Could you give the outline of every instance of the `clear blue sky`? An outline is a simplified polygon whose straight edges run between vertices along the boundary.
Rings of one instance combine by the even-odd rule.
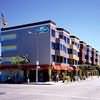
[[[0,0],[0,12],[2,12],[3,11],[7,18],[9,25],[10,26],[11,26],[28,23],[35,22],[37,21],[50,19],[56,22],[59,27],[63,27],[63,28],[67,29],[73,33],[73,35],[75,35],[79,37],[82,40],[86,42],[94,47],[98,50],[100,50],[100,0]]]

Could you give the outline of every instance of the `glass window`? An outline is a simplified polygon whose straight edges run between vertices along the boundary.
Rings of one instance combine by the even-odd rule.
[[[64,56],[64,63],[66,63],[66,58]]]
[[[16,45],[9,45],[5,46],[2,46],[2,52],[7,51],[16,50]]]
[[[52,36],[55,37],[55,30],[53,28],[51,31]]]
[[[92,54],[94,54],[94,51],[92,51]]]
[[[58,62],[60,62],[60,57],[58,56],[56,56],[56,62],[60,63]]]
[[[98,62],[98,59],[95,59],[96,62]]]
[[[73,59],[68,59],[68,64],[74,64],[74,63]]]
[[[59,35],[59,38],[62,39],[63,39],[63,35]]]
[[[62,56],[58,57],[60,58],[60,63],[64,62],[63,61],[63,57]]]
[[[55,43],[52,42],[52,49],[55,49]]]
[[[93,57],[91,57],[92,62],[93,61]]]
[[[75,41],[75,46],[77,46],[77,43]]]
[[[98,55],[99,54],[96,54],[96,58]]]
[[[55,49],[58,50],[60,50],[60,44],[58,43],[55,44]]]
[[[89,52],[89,48],[87,48],[87,52]]]
[[[73,50],[73,54],[77,56],[78,56],[78,52],[75,50]]]
[[[72,44],[75,44],[74,40],[73,42],[72,40]]]
[[[66,36],[64,36],[64,40],[66,44]]]
[[[63,50],[63,48],[62,44],[57,43],[53,43],[52,41],[52,49],[59,50]]]
[[[70,41],[70,40],[71,39],[67,38],[67,42],[69,45]]]
[[[63,44],[63,50],[66,54],[66,48]]]
[[[55,61],[55,55],[52,55],[52,61],[56,62]]]
[[[60,50],[63,50],[63,47],[61,43],[60,46]]]
[[[77,65],[78,63],[77,59],[76,61],[75,59],[74,64]]]
[[[74,49],[73,52],[74,56],[76,53]]]
[[[85,59],[88,59],[90,57],[87,55],[85,55]]]
[[[59,32],[59,38],[62,39],[64,38],[63,33],[64,32]]]
[[[80,48],[80,46],[81,45],[77,44],[77,48]]]
[[[1,35],[1,41],[9,40],[16,39],[16,34],[4,34],[6,35]]]
[[[79,51],[78,54],[79,57],[82,55]]]
[[[73,53],[72,49],[68,48],[68,53],[71,54]]]

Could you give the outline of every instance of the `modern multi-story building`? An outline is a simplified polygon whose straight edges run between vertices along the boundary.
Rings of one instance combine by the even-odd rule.
[[[91,62],[92,60],[92,65],[96,65],[97,60],[96,59],[97,55],[95,47],[94,49],[93,47],[91,53],[92,53]]]
[[[100,65],[100,57],[99,53],[90,46],[85,43],[75,36],[70,35],[70,33],[66,30],[62,28],[58,28],[55,22],[54,22],[50,20],[46,20],[48,21],[44,21],[33,23],[22,25],[4,28],[1,29],[1,48],[2,64],[0,67],[2,70],[0,73],[0,80],[6,81],[8,78],[13,79],[17,81],[26,81],[26,79],[30,79],[30,81],[36,81],[38,76],[38,81],[47,81],[51,80],[52,76],[54,77],[55,75],[60,74],[69,70],[73,70],[73,72],[75,71],[74,68],[78,69],[77,68],[76,65],[81,64],[87,64],[92,65],[90,64],[96,65]],[[16,60],[17,57],[17,63],[19,58],[20,59],[23,58],[27,60],[27,63],[19,63],[16,65],[14,65],[13,61]],[[36,77],[37,73],[39,75]]]
[[[79,40],[80,42],[79,38],[78,38],[75,36],[70,36],[70,48],[68,50],[69,55],[69,59],[68,60],[69,64],[74,65],[78,65],[79,61],[79,56],[78,56],[80,45],[79,44]]]
[[[24,69],[24,70],[28,70],[30,75],[29,76],[31,81],[35,81],[35,71],[37,63],[40,66],[39,71],[39,81],[48,81],[51,76],[51,71],[54,70],[68,70],[67,66],[68,67],[69,66],[68,61],[68,59],[69,57],[67,48],[69,48],[70,40],[70,33],[64,29],[62,28],[57,28],[55,22],[48,20],[49,21],[44,21],[28,24],[11,27],[3,28],[0,30],[2,31],[1,33],[2,51],[2,57],[3,59],[2,64],[6,65],[7,67],[7,64],[12,64],[12,58],[15,57],[24,57],[28,59],[29,61],[29,63],[23,66],[21,64],[19,69],[17,68],[16,70]],[[24,71],[22,70],[20,74],[19,71],[15,71],[14,73],[24,75]]]
[[[99,66],[99,53],[96,49],[96,54],[95,61],[97,66]]]
[[[98,62],[99,60],[99,53],[96,49],[95,60],[95,66],[99,66]]]
[[[99,56],[98,51],[94,48],[93,48],[85,43],[86,42],[80,41],[80,46],[79,59],[79,64],[85,64],[90,65],[88,64],[95,66],[93,65],[98,65],[98,61],[99,57],[97,56]]]
[[[98,65],[100,68],[100,53],[98,51]]]
[[[69,56],[67,48],[69,48],[70,42],[70,33],[64,29],[62,28],[57,28],[57,34],[58,36],[56,38],[56,45],[54,45],[59,48],[57,49],[55,49],[55,55],[59,56],[60,54],[60,58],[58,57],[59,58],[56,57],[58,61],[54,62],[57,63],[61,63],[68,64],[68,60]],[[58,45],[59,46],[57,46],[57,45]]]
[[[98,60],[98,54],[96,50],[96,49],[93,48],[85,43],[86,42],[80,41],[80,46],[79,59],[79,65],[82,70],[81,69],[81,73],[84,77],[84,75],[87,76],[90,74],[92,75],[95,74],[96,75],[97,74],[97,70],[95,70],[97,66]]]
[[[87,51],[85,50],[87,50],[87,46],[86,45],[88,44],[84,43],[86,42],[80,41],[80,45],[79,54],[79,64],[86,64],[86,55]]]
[[[92,47],[89,45],[87,45],[86,52],[87,50],[86,54],[85,58],[86,56],[86,64],[90,64],[91,66],[92,62],[91,59],[92,55],[91,51],[92,53]]]

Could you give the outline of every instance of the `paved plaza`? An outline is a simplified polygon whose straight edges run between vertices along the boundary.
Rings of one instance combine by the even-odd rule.
[[[89,79],[77,82],[67,83],[58,83],[57,85],[57,83],[49,85],[50,84],[46,84],[36,85],[37,84],[31,85],[15,84],[11,85],[13,84],[0,84],[0,100],[100,100],[100,78],[92,78],[94,79]]]

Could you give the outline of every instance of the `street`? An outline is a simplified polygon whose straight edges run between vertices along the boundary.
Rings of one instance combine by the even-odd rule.
[[[78,82],[66,83],[62,84],[64,83],[49,85],[31,85],[15,84],[0,84],[0,100],[100,100],[100,78],[92,78],[94,79],[83,80]]]

